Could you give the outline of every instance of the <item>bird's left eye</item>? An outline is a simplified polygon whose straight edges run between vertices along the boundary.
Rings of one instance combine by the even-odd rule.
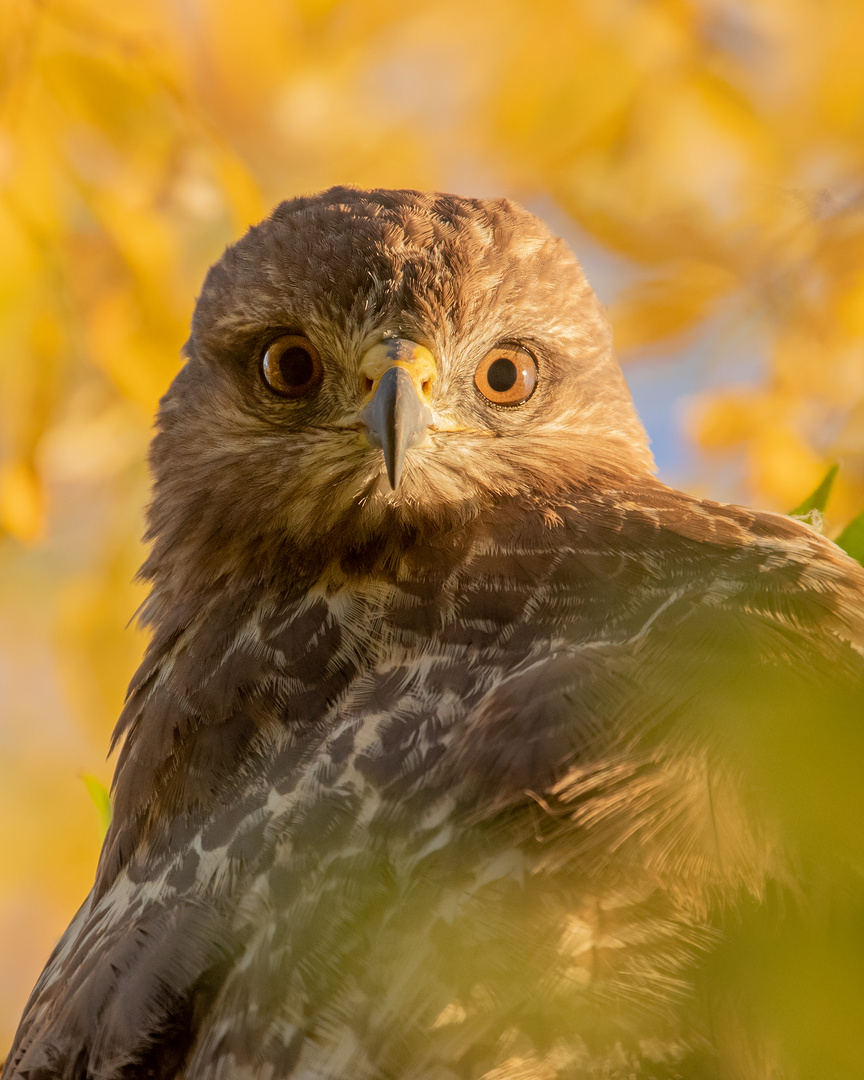
[[[506,344],[498,346],[490,351],[477,367],[474,379],[475,385],[482,395],[494,404],[506,406],[517,406],[528,400],[535,388],[537,380],[537,365],[532,355],[520,346]]]
[[[307,396],[319,385],[323,376],[323,368],[318,352],[309,339],[301,335],[284,335],[271,343],[265,352],[262,362],[262,374],[269,388],[279,395],[294,399]]]

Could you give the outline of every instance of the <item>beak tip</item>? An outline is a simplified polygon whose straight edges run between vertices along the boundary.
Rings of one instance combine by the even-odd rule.
[[[393,492],[399,487],[406,452],[421,440],[431,421],[431,414],[427,406],[421,402],[407,372],[402,367],[394,367],[387,370],[381,378],[374,396],[368,403],[361,414],[361,418],[366,426],[372,444],[383,449],[387,477]]]

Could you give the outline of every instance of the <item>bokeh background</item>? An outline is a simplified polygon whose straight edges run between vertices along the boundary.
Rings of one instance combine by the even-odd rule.
[[[864,505],[864,5],[855,0],[125,0],[0,0],[0,885],[0,1060],[40,966],[91,884],[100,841],[99,785],[111,782],[106,742],[145,642],[130,621],[144,594],[134,583],[147,494],[146,451],[155,404],[176,370],[197,287],[221,249],[280,199],[335,184],[419,187],[516,198],[542,216],[574,246],[612,319],[622,360],[655,447],[661,478],[702,495],[787,511],[813,488],[833,461],[842,465],[826,511],[825,531],[834,536]]]

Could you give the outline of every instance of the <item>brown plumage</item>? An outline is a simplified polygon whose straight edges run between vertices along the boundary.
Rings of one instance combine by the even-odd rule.
[[[155,480],[145,575],[153,587],[143,615],[154,635],[119,722],[114,816],[92,891],[55,951],[28,1004],[3,1078],[272,1078],[498,1080],[606,1077],[779,1077],[794,1069],[734,961],[739,943],[794,937],[812,880],[827,881],[846,854],[816,850],[807,815],[831,786],[788,799],[788,765],[833,737],[851,763],[862,761],[856,719],[864,714],[864,570],[808,527],[781,516],[694,500],[655,481],[646,440],[614,357],[607,322],[574,257],[537,219],[509,202],[342,188],[282,204],[210,270],[196,309],[184,367],[163,400],[151,459]],[[535,391],[514,407],[488,400],[509,393],[507,359],[491,391],[475,372],[496,347],[537,369]],[[407,448],[401,480],[391,487],[385,468],[387,430]],[[295,368],[276,368],[275,342],[295,342]],[[402,400],[418,426],[401,435]],[[368,403],[382,404],[380,439]],[[287,397],[263,377],[287,380]]]

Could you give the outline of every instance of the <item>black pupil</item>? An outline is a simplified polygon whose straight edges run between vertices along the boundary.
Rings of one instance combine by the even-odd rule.
[[[294,388],[301,387],[311,381],[315,373],[314,361],[307,350],[298,346],[287,348],[280,358],[279,367],[281,375],[286,385]]]
[[[505,357],[499,357],[489,367],[487,373],[487,381],[492,390],[499,393],[503,393],[513,388],[519,376],[519,371],[513,361]]]

